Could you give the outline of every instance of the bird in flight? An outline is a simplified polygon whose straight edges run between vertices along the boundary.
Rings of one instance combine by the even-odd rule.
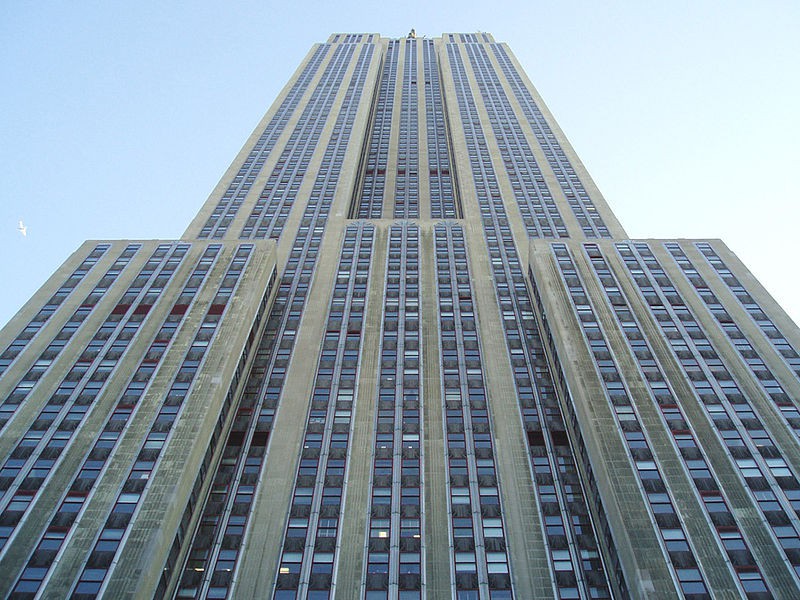
[[[19,220],[18,226],[17,228],[23,237],[27,237],[27,226],[25,226],[22,220]]]

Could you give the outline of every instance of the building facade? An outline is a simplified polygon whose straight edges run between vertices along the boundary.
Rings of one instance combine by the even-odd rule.
[[[0,595],[12,598],[114,598],[434,599],[487,600],[542,598],[795,598],[800,596],[800,331],[739,261],[719,240],[630,240],[507,46],[482,33],[415,38],[341,33],[313,47],[179,241],[86,241],[0,333]]]

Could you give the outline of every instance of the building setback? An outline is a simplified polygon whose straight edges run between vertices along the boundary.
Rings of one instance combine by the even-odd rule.
[[[369,600],[581,598],[800,598],[800,331],[729,249],[719,240],[630,240],[507,46],[482,33],[415,38],[401,40],[370,34],[335,34],[313,47],[179,241],[86,241],[0,333],[0,596],[14,598],[242,598]]]

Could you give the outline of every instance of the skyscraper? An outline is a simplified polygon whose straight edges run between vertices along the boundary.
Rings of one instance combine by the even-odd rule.
[[[793,598],[800,594],[800,383],[800,332],[734,255],[718,240],[629,240],[507,46],[479,33],[389,40],[374,34],[337,34],[314,46],[179,241],[87,241],[0,333],[0,594],[16,598],[55,597],[469,599],[681,597]]]

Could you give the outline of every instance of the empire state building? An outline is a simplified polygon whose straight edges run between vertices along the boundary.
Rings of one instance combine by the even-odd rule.
[[[336,34],[313,46],[179,240],[96,240],[84,242],[0,333],[0,596],[17,599],[70,598],[461,600],[652,598],[800,598],[800,331],[721,240],[630,240],[509,48],[484,32],[418,39],[391,39],[375,34]]]

